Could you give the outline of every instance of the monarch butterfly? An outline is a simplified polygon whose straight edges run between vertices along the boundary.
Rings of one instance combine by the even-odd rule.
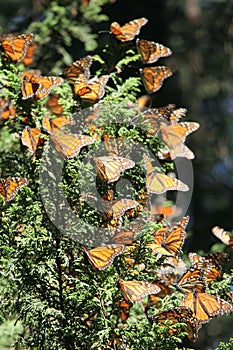
[[[146,154],[144,154],[143,157],[147,172],[146,183],[147,191],[150,193],[160,194],[165,192],[169,190],[187,191],[190,189],[189,188],[186,184],[179,180],[166,175],[161,173],[153,172],[153,167],[151,162]]]
[[[150,107],[152,102],[152,97],[149,95],[144,95],[140,96],[137,100],[137,103],[139,107]]]
[[[183,123],[179,123],[170,125],[161,125],[160,128],[161,135],[163,140],[169,148],[171,150],[173,150],[180,145],[184,143],[187,136],[191,133],[197,130],[200,126],[200,124],[195,122],[181,122]]]
[[[74,94],[78,96],[82,99],[86,101],[93,102],[95,102],[103,97],[105,93],[105,85],[106,85],[109,78],[109,76],[105,75],[104,75],[100,77],[95,77],[89,80],[86,78],[84,74],[80,74],[78,78],[76,80],[74,84]]]
[[[206,290],[207,286],[206,282],[208,273],[209,271],[209,267],[205,262],[200,265],[195,265],[188,269],[175,285],[175,287],[183,293],[187,293],[194,290],[199,293],[199,292],[203,292]]]
[[[162,215],[168,218],[174,217],[180,215],[182,211],[180,211],[182,210],[174,205],[167,205],[163,204],[165,205],[151,205],[150,210],[150,212],[152,220],[153,221],[155,216]]]
[[[182,301],[182,305],[189,307],[193,312],[194,315],[199,321],[204,322],[208,322],[211,317],[218,315],[222,315],[225,313],[232,312],[233,310],[233,306],[224,300],[223,300],[218,297],[209,294],[203,293],[199,293],[195,291],[187,294]]]
[[[123,300],[117,304],[119,304],[119,315],[122,321],[126,321],[128,319],[130,310],[132,306],[132,304],[127,302],[124,300]]]
[[[231,237],[229,232],[225,231],[224,229],[219,227],[220,226],[216,226],[212,228],[212,233],[225,244],[230,246],[233,250],[233,237]]]
[[[61,103],[59,103],[59,100],[60,96],[56,94],[52,94],[54,95],[50,95],[48,101],[47,99],[46,105],[52,113],[58,115],[56,116],[61,116],[63,112],[63,107]]]
[[[146,67],[140,70],[141,75],[144,86],[148,94],[151,94],[155,92],[161,88],[164,80],[165,79],[173,75],[173,71],[171,68],[163,66],[157,66],[155,67]]]
[[[73,122],[71,118],[63,116],[57,117],[52,119],[47,115],[43,117],[42,124],[43,128],[50,134],[58,134],[62,132],[60,131],[66,132],[65,127],[71,125]]]
[[[6,99],[5,97],[0,97],[0,120],[4,121],[3,122],[9,119],[9,117],[14,117],[16,113],[15,109],[10,99]]]
[[[120,284],[121,291],[126,301],[133,302],[131,303],[137,302],[141,302],[148,295],[152,294],[156,294],[160,292],[160,288],[156,285],[152,283],[148,282],[138,281],[126,281],[118,280],[119,286]]]
[[[123,229],[119,230],[109,239],[109,243],[114,244],[132,245],[135,235],[142,229],[142,226],[139,222],[138,224],[133,224],[129,225]]]
[[[185,273],[187,269],[187,265],[186,264],[180,257],[174,256],[167,256],[164,260],[163,258],[163,263],[161,267],[156,269],[156,274],[162,282],[169,286],[176,282],[179,277],[180,276]]]
[[[188,216],[181,219],[178,223],[171,225],[168,224],[157,230],[153,233],[154,239],[153,243],[149,243],[145,246],[151,249],[153,254],[156,254],[170,256],[175,256],[179,253],[183,246],[186,235],[185,229],[187,225],[189,220]]]
[[[90,75],[90,68],[93,62],[93,60],[92,56],[88,55],[74,62],[73,63],[72,65],[65,69],[63,73],[66,78],[70,81],[70,83],[74,84],[81,73],[87,79],[89,79]]]
[[[32,43],[34,39],[34,34],[28,33],[19,35],[10,34],[2,35],[0,41],[1,39],[1,46],[3,49],[6,56],[10,58],[13,62],[19,62],[23,60],[26,55],[27,51],[27,49]]]
[[[34,153],[39,145],[41,145],[44,141],[44,139],[39,136],[43,133],[42,132],[40,129],[35,128],[31,128],[28,126],[26,126],[23,131],[22,134],[21,138],[22,144],[26,146],[30,151]]]
[[[35,50],[37,46],[35,43],[31,43],[26,49],[26,53],[25,56],[22,61],[25,66],[26,66],[30,65],[33,61],[33,58]]]
[[[148,64],[155,63],[159,58],[164,57],[171,56],[172,52],[169,47],[164,46],[161,44],[150,41],[139,39],[137,39],[136,44],[137,49],[140,55],[143,63]]]
[[[120,137],[118,138],[110,138],[104,133],[103,137],[104,139],[104,146],[108,154],[108,156],[112,156],[127,157],[129,154],[132,148],[132,144],[129,143],[129,141]]]
[[[195,158],[195,156],[193,152],[185,145],[183,144],[181,144],[179,145],[173,149],[164,148],[159,150],[156,155],[159,159],[164,160],[169,159],[173,160],[179,157],[183,157],[190,160]]]
[[[40,76],[40,72],[36,70],[37,71],[34,70],[30,71],[26,71],[21,73],[21,81],[22,99],[27,99],[33,97],[38,98],[36,99],[41,99],[47,96],[50,92],[52,88],[59,85],[63,83],[63,79],[59,77],[51,76],[48,77]]]
[[[21,187],[26,186],[27,186],[29,182],[26,178],[13,177],[11,178],[0,178],[0,194],[4,199],[5,201],[9,201],[13,200],[20,189]]]
[[[93,157],[97,170],[97,174],[99,178],[103,181],[109,182],[113,182],[118,180],[120,176],[120,173],[127,169],[133,168],[135,166],[135,162],[127,158],[119,157],[105,156],[103,157]]]
[[[150,129],[146,132],[149,134],[156,134],[159,130],[160,126],[162,123],[166,125],[175,124],[177,123],[179,119],[185,116],[187,110],[183,108],[178,108],[177,110],[175,104],[168,104],[167,106],[156,108],[150,109],[144,112],[143,114],[143,118],[146,123],[149,123]]]
[[[206,257],[198,255],[199,254],[193,253],[189,253],[188,257],[192,264],[192,265],[199,266],[203,264],[205,264],[209,267],[206,279],[207,283],[208,283],[222,277],[222,270],[221,266],[223,261],[227,258],[227,254],[220,252],[221,253],[210,254]]]
[[[131,21],[122,26],[120,26],[117,22],[113,22],[110,27],[110,30],[113,35],[119,40],[123,42],[130,41],[134,39],[140,32],[141,27],[145,25],[148,21],[146,18],[140,18]]]
[[[91,137],[87,135],[68,134],[56,133],[55,134],[51,134],[50,137],[54,144],[57,151],[65,158],[72,158],[79,154],[82,147],[89,145],[93,143],[94,143],[94,139]]]
[[[101,209],[104,213],[104,215],[107,219],[111,219],[115,220],[124,215],[125,212],[130,209],[137,207],[140,204],[136,201],[131,199],[120,199],[122,200],[117,200],[102,204]]]
[[[111,245],[107,245],[99,247],[93,248],[95,249],[88,250],[84,247],[83,246],[83,250],[86,254],[91,265],[97,270],[103,270],[110,266],[113,262],[115,258],[123,253],[125,249],[125,245],[117,245],[113,244]]]
[[[179,328],[175,327],[169,326],[167,322],[168,320],[172,322],[172,325],[176,325],[178,323],[184,323],[183,328],[188,334],[189,339],[192,339],[197,337],[197,333],[198,331],[201,327],[202,323],[198,321],[198,319],[197,318],[193,316],[193,314],[192,310],[188,307],[182,306],[178,306],[180,307],[175,307],[161,312],[153,315],[152,317],[148,316],[148,320],[152,323],[160,323],[160,325],[164,326],[168,329],[168,333],[171,334],[178,332],[179,332]]]

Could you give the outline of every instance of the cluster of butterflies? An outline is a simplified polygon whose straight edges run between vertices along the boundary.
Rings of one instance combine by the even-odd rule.
[[[196,253],[189,253],[189,259],[192,266],[187,269],[186,265],[179,256],[186,237],[186,227],[190,217],[183,217],[179,222],[172,224],[165,224],[159,229],[152,232],[152,242],[145,245],[158,259],[163,258],[162,268],[153,272],[154,276],[154,282],[131,280],[124,280],[119,279],[118,283],[124,299],[119,304],[120,316],[123,322],[129,317],[132,304],[137,302],[141,302],[148,319],[152,324],[155,323],[168,327],[167,319],[171,322],[168,331],[171,334],[180,331],[176,326],[177,323],[184,323],[184,329],[187,333],[190,339],[196,338],[198,331],[202,325],[210,320],[215,316],[224,314],[233,311],[233,305],[230,303],[218,297],[207,292],[208,284],[216,280],[222,279],[222,264],[227,258],[228,254],[224,253],[216,253],[205,256],[201,256]],[[137,235],[140,231],[140,227],[133,225],[124,230],[118,230],[111,239],[109,244],[89,250],[83,247],[83,250],[87,256],[90,263],[96,270],[103,270],[112,265],[115,258],[122,254],[126,264],[130,264],[135,267],[135,263],[128,258],[129,254],[138,242]],[[174,289],[179,291],[185,295],[181,301],[180,305],[161,312],[150,315],[151,306],[158,306],[157,301],[172,293]],[[213,232],[216,236],[229,245],[229,234],[218,227],[214,227]],[[147,304],[143,304],[144,298],[149,296]]]
[[[163,266],[169,266],[169,270],[165,268],[154,272],[155,276],[155,281],[117,280],[124,299],[119,304],[121,319],[126,320],[129,315],[132,304],[138,302],[142,303],[145,297],[149,296],[145,312],[150,322],[167,326],[168,319],[174,327],[169,328],[169,333],[178,332],[177,323],[184,323],[189,338],[195,338],[202,324],[209,321],[214,316],[233,311],[233,305],[213,295],[207,293],[208,283],[222,277],[221,265],[226,258],[226,254],[218,254],[202,257],[194,253],[188,254],[192,266],[184,272],[184,264],[179,255],[182,249],[186,236],[186,228],[189,218],[184,216],[180,221],[174,224],[163,224],[161,228],[151,233],[151,242],[145,244],[145,248],[158,257],[164,259]],[[62,107],[59,103],[59,96],[51,95],[46,103],[47,106],[57,118],[51,119],[49,115],[44,116],[42,123],[42,129],[26,126],[22,132],[21,141],[33,154],[48,137],[59,153],[65,158],[72,158],[79,154],[82,147],[95,143],[95,138],[90,136],[71,133],[68,128],[74,121],[70,118],[62,115]],[[162,159],[174,159],[178,157],[195,158],[192,152],[185,144],[186,137],[198,128],[200,124],[192,122],[178,122],[187,112],[182,108],[177,109],[173,104],[162,108],[150,109],[140,115],[144,126],[149,124],[148,134],[156,134],[160,135],[166,146],[157,156]],[[115,227],[113,236],[104,245],[90,249],[83,247],[83,251],[92,267],[96,270],[104,270],[114,263],[115,258],[122,255],[125,259],[125,263],[135,267],[135,262],[129,256],[137,244],[135,240],[141,229],[141,224],[133,224],[123,229]],[[63,76],[73,85],[74,95],[85,101],[95,103],[104,96],[106,85],[109,79],[108,75],[91,77],[90,68],[93,62],[92,56],[87,56],[75,62],[63,72]],[[116,182],[125,170],[132,169],[135,165],[134,161],[114,151],[109,140],[104,140],[108,156],[92,157],[99,180],[106,183]],[[42,99],[48,96],[53,88],[63,83],[64,78],[51,76],[45,77],[37,70],[22,71],[21,78],[22,99]],[[33,34],[14,35],[10,34],[0,37],[1,48],[5,56],[14,62],[21,62],[27,67],[32,61],[35,47]],[[154,170],[148,155],[144,153],[143,158],[146,169],[146,186],[148,194],[160,194],[170,190],[189,191],[188,185],[179,180]],[[149,95],[161,88],[164,80],[173,74],[173,70],[165,66],[147,67],[140,70],[145,89]],[[166,57],[172,54],[170,49],[160,44],[145,40],[136,39],[136,47],[141,57],[143,64],[153,64],[161,57]],[[118,221],[127,212],[138,207],[139,203],[131,199],[113,200],[113,196],[109,195],[103,209],[108,221]],[[133,40],[140,33],[141,27],[147,23],[147,19],[139,18],[121,26],[116,22],[111,24],[110,31],[116,39],[124,43]],[[24,178],[0,178],[0,194],[6,202],[13,200],[21,187],[28,185],[28,180]],[[172,287],[177,289],[184,294],[181,305],[152,315],[150,314],[151,306],[156,305],[157,298],[161,298],[172,293]],[[1,119],[6,120],[16,113],[11,101],[2,96],[0,103]],[[219,227],[214,227],[213,234],[233,249],[233,239],[230,234]],[[162,207],[168,217],[176,209]],[[152,216],[162,209],[153,208]]]

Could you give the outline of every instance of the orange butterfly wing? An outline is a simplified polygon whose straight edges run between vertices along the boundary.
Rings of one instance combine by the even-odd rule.
[[[65,69],[63,73],[68,80],[73,84],[75,83],[80,74],[85,75],[83,76],[87,79],[89,79],[90,75],[90,68],[93,62],[93,59],[91,55],[84,57],[74,62],[73,63],[72,65]]]
[[[54,143],[56,150],[65,158],[72,158],[79,154],[82,147],[89,145],[93,143],[94,143],[94,139],[91,137],[87,135],[68,134],[64,134],[54,133],[56,134],[51,134],[50,138]]]
[[[16,113],[15,109],[12,103],[9,99],[7,99],[4,97],[0,97],[0,120],[4,121],[3,122],[9,119],[9,117],[14,117]]]
[[[26,53],[25,56],[22,61],[25,66],[26,66],[30,65],[33,61],[34,53],[37,46],[35,43],[30,44],[26,49]]]
[[[147,177],[146,181],[147,191],[150,193],[160,194],[168,191],[173,190],[185,192],[189,190],[189,188],[186,184],[179,180],[175,178],[165,175],[165,174],[153,172],[152,174]]]
[[[164,80],[165,79],[173,75],[173,71],[171,68],[163,66],[157,66],[155,67],[146,67],[140,70],[143,82],[146,90],[148,94],[154,93],[155,92],[161,88]]]
[[[30,151],[34,153],[39,145],[41,145],[44,141],[44,139],[39,137],[42,133],[41,130],[40,130],[36,128],[31,128],[28,126],[26,126],[23,131],[22,134],[21,138],[22,144],[26,146]]]
[[[180,123],[169,125],[161,125],[160,128],[161,135],[163,140],[167,145],[170,149],[174,149],[179,145],[184,143],[187,136],[191,133],[198,129],[200,127],[199,123],[193,122],[182,122],[184,123]]]
[[[36,97],[37,99],[41,99],[47,96],[50,92],[52,88],[57,86],[63,83],[63,79],[59,77],[53,77],[55,76],[44,77],[39,75],[41,74],[37,71],[29,71],[27,72],[23,72],[21,75],[21,81],[22,99],[27,99],[32,97]]]
[[[193,152],[185,145],[183,144],[181,144],[179,145],[173,149],[163,148],[165,149],[160,149],[158,153],[156,154],[159,159],[164,160],[169,159],[173,160],[179,157],[183,157],[190,160],[195,158],[195,156]]]
[[[105,85],[106,85],[109,78],[109,76],[105,75],[104,75],[100,77],[95,77],[89,80],[82,74],[80,74],[78,78],[76,80],[74,84],[74,94],[78,96],[82,99],[86,101],[93,102],[95,102],[103,97],[105,93]]]
[[[55,115],[60,116],[63,112],[63,107],[61,103],[59,103],[59,95],[55,95],[57,94],[49,96],[49,98],[46,103],[46,106],[50,109],[52,113],[57,114]]]
[[[14,177],[10,178],[1,178],[0,181],[0,194],[4,199],[5,201],[9,201],[13,200],[18,192],[22,186],[27,186],[28,184],[28,180],[24,178]]]
[[[1,43],[1,45],[7,57],[8,57],[14,62],[19,62],[25,58],[28,46],[32,44],[34,38],[34,34],[26,33],[28,34],[15,35],[11,34],[2,36]]]
[[[171,225],[173,226],[166,225],[154,232],[153,237],[154,235],[154,242],[146,244],[146,246],[151,249],[153,254],[157,254],[171,256],[176,256],[180,252],[185,241],[186,235],[185,229],[189,220],[189,216],[182,218],[178,223]]]
[[[84,247],[83,246],[83,251],[85,252],[91,265],[97,270],[103,270],[110,266],[113,262],[115,258],[123,253],[125,249],[124,245],[116,245],[112,244],[114,245],[107,245],[99,247],[93,248],[95,249],[88,250]]]
[[[226,254],[222,252],[219,253],[211,254],[206,257],[198,255],[199,254],[193,253],[189,253],[189,255],[188,256],[192,264],[192,265],[199,266],[203,264],[205,264],[209,267],[208,272],[206,279],[206,282],[209,283],[213,281],[222,277],[222,266],[221,266],[223,262],[226,258],[227,254]]]
[[[233,237],[230,236],[229,232],[225,231],[224,229],[219,227],[220,226],[216,226],[212,228],[212,233],[225,244],[230,246],[233,250]]]
[[[113,219],[116,219],[122,216],[128,210],[134,208],[135,208],[140,204],[136,201],[131,199],[120,199],[122,200],[118,200],[113,203],[112,210],[112,215]]]
[[[172,52],[169,48],[164,46],[161,44],[150,41],[139,39],[137,39],[136,44],[137,49],[140,55],[143,63],[148,64],[154,63],[161,57],[165,57],[169,56],[173,53]]]
[[[104,157],[93,157],[97,170],[98,177],[103,181],[112,182],[116,181],[120,178],[120,173],[127,169],[133,168],[135,166],[135,162],[127,158],[119,157],[106,156]]]
[[[149,321],[153,323],[161,323],[159,324],[168,328],[168,333],[171,334],[178,332],[179,332],[179,328],[177,327],[172,328],[171,326],[168,326],[167,322],[168,320],[172,322],[172,324],[176,325],[178,323],[185,323],[184,327],[183,325],[184,330],[188,333],[188,338],[192,339],[197,337],[197,333],[201,326],[201,322],[200,322],[194,317],[191,309],[187,307],[183,306],[178,306],[180,307],[175,307],[171,309],[166,310],[156,314],[151,317],[148,317]]]
[[[186,295],[182,301],[182,305],[189,307],[193,312],[194,316],[200,321],[203,322],[208,322],[211,317],[218,315],[222,315],[225,313],[232,312],[233,310],[233,306],[229,303],[223,300],[218,297],[208,294],[204,293],[191,292]]]
[[[62,116],[51,119],[49,116],[44,116],[42,122],[43,128],[50,134],[54,134],[58,133],[59,134],[62,130],[65,134],[66,132],[65,127],[66,127],[72,124],[72,119],[68,117]]]
[[[132,302],[141,302],[148,295],[152,294],[156,294],[160,292],[160,288],[156,285],[152,283],[148,282],[138,281],[126,281],[118,280],[122,293],[126,301]]]
[[[120,26],[117,22],[113,22],[110,27],[110,30],[113,35],[119,40],[123,42],[130,41],[134,39],[140,32],[141,27],[145,25],[148,21],[146,18],[140,18],[129,22],[122,26]]]
[[[203,292],[206,290],[207,286],[207,277],[209,269],[209,268],[205,263],[201,265],[203,266],[195,266],[195,265],[188,269],[175,285],[178,289],[179,290],[184,293],[187,293],[194,290],[194,289],[198,292]]]

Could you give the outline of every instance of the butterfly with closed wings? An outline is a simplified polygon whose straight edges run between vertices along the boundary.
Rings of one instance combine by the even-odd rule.
[[[149,157],[145,154],[144,153],[143,157],[146,168],[147,174],[146,179],[146,183],[147,191],[150,193],[161,194],[168,191],[174,190],[181,191],[185,192],[189,190],[189,188],[186,184],[181,181],[177,179],[164,174],[153,171],[153,167],[151,161],[150,163]]]
[[[233,238],[230,234],[230,233],[226,231],[222,228],[218,227],[220,226],[216,226],[212,228],[212,233],[225,244],[229,246],[233,249]]]

